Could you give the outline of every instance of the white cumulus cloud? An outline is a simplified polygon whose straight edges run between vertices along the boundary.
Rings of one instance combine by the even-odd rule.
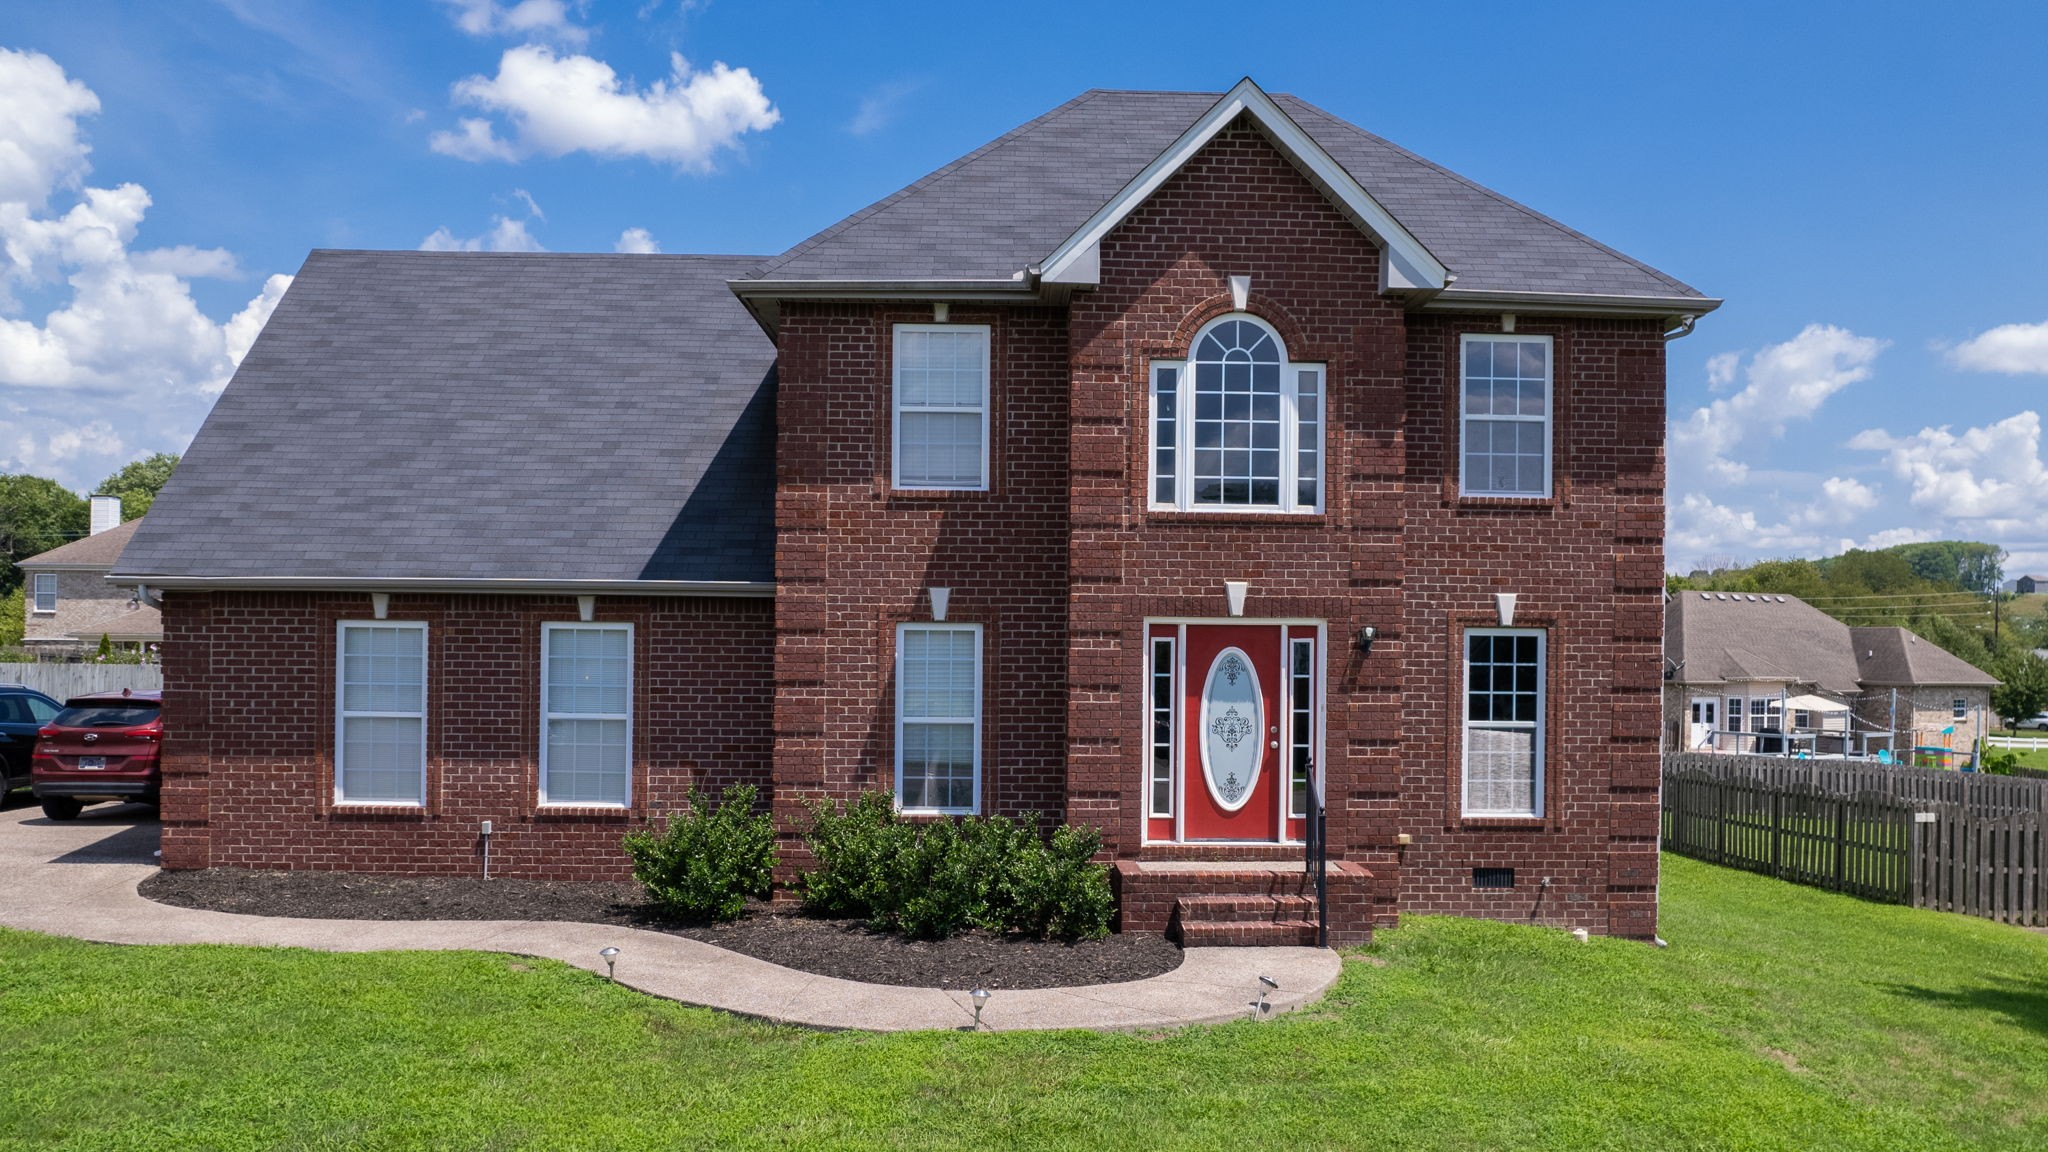
[[[614,251],[619,253],[648,254],[659,253],[661,249],[657,240],[647,229],[639,227],[629,227],[622,232],[615,243]]]
[[[1909,501],[1916,507],[1948,519],[1982,521],[1995,531],[2048,520],[2048,468],[2040,459],[2041,419],[2034,411],[2024,411],[1999,422],[1954,433],[1949,426],[1924,428],[1906,437],[1875,429],[1862,432],[1850,440],[1850,447],[1883,453],[1886,466],[1910,487]]]
[[[530,234],[525,221],[500,215],[493,217],[492,227],[479,236],[457,237],[445,226],[437,228],[422,241],[419,247],[421,251],[454,252],[539,252],[547,250]]]
[[[0,193],[0,408],[7,434],[0,437],[0,471],[37,468],[75,487],[90,484],[131,453],[182,449],[291,281],[286,275],[269,277],[258,296],[225,323],[212,320],[191,297],[190,278],[240,276],[235,259],[226,251],[188,246],[133,250],[152,198],[139,184],[86,187],[88,149],[77,121],[100,110],[98,98],[45,54],[0,50]],[[41,316],[32,315],[27,301],[46,301]],[[69,193],[69,205],[51,206],[58,193]]]
[[[1994,327],[1949,349],[1947,358],[1958,367],[1969,370],[2010,374],[2048,374],[2048,320],[2035,324],[2013,323]]]
[[[572,44],[581,44],[588,39],[588,30],[575,22],[569,5],[560,0],[521,0],[507,5],[493,0],[443,0],[458,28],[473,36],[545,37]]]
[[[1791,423],[1810,420],[1831,395],[1870,375],[1872,364],[1887,342],[1831,325],[1810,324],[1789,341],[1763,348],[1742,369],[1745,382],[1741,389],[1699,408],[1672,427],[1670,447],[1674,467],[1697,469],[1724,480],[1740,481],[1748,466],[1731,455],[1738,446],[1756,437],[1780,438]],[[1733,384],[1737,364],[1724,356],[1709,361],[1709,381],[1724,388]]]
[[[692,170],[709,170],[717,153],[736,146],[744,132],[766,130],[781,119],[751,71],[715,62],[709,70],[694,70],[680,54],[671,54],[671,75],[638,88],[622,80],[607,63],[582,54],[560,55],[543,45],[524,45],[504,52],[496,77],[471,76],[454,85],[456,102],[502,118],[511,135],[500,134],[501,125],[484,118],[463,118],[459,131],[436,132],[429,141],[433,150],[464,160],[512,160],[534,155],[557,157],[580,151],[607,158],[642,157]]]

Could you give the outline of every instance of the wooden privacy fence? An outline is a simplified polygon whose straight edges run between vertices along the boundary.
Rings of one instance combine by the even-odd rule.
[[[1835,795],[1876,793],[1910,801],[1921,806],[1950,805],[1991,816],[2023,811],[2048,813],[2048,779],[1879,764],[1868,761],[1787,758],[1771,756],[1737,756],[1706,753],[1672,753],[1664,756],[1664,774],[1695,770],[1716,779],[1745,780],[1775,788],[1807,787]]]
[[[1683,855],[1862,897],[2028,925],[2048,925],[2048,814],[2032,809],[1993,811],[1983,807],[1929,802],[1873,790],[1851,793],[1830,792],[1806,782],[1779,782],[1694,768],[1675,757],[1666,757],[1662,814],[1663,847]]]

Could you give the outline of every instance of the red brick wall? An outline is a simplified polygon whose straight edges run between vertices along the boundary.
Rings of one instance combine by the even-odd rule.
[[[950,322],[991,325],[990,489],[985,492],[899,492],[891,490],[890,386],[893,324],[933,322],[931,306],[789,304],[782,310],[778,394],[776,745],[778,809],[788,827],[802,826],[804,800],[894,787],[894,628],[907,621],[931,619],[926,587],[951,588],[949,621],[984,624],[983,812],[1058,814],[1063,804],[1068,421],[1064,317],[1058,309],[978,309],[954,305]]]
[[[479,822],[493,820],[492,875],[588,879],[625,877],[629,869],[617,842],[624,831],[678,807],[692,784],[716,790],[733,783],[769,784],[772,609],[767,601],[599,597],[595,619],[635,624],[633,803],[629,810],[540,809],[538,799],[539,651],[541,622],[579,619],[572,597],[393,594],[388,618],[429,623],[428,803],[420,810],[338,808],[332,803],[336,621],[372,619],[368,594],[169,592],[165,599],[166,743],[163,846],[165,867],[331,868],[375,872],[470,872],[480,870]]]
[[[1378,292],[1378,251],[1256,131],[1241,124],[1223,133],[1103,242],[1101,287],[1071,304],[1073,447],[1067,818],[1105,827],[1112,852],[1127,857],[1139,853],[1144,685],[1140,626],[1147,616],[1224,616],[1224,579],[1249,580],[1248,617],[1325,619],[1329,625],[1326,765],[1331,844],[1396,888],[1401,910],[1527,919],[1640,936],[1654,931],[1656,752],[1662,520],[1663,348],[1655,322],[1524,319],[1518,330],[1556,335],[1560,366],[1556,499],[1515,505],[1459,500],[1453,452],[1456,332],[1499,329],[1499,316],[1452,319],[1406,314]],[[1278,328],[1293,359],[1327,363],[1326,509],[1318,516],[1176,514],[1147,512],[1147,383],[1152,359],[1180,359],[1199,324],[1230,309],[1228,276],[1252,276],[1249,310]],[[1495,590],[1521,594],[1521,620],[1551,626],[1551,731],[1547,816],[1533,827],[1481,826],[1457,815],[1456,623],[1491,624]],[[1515,866],[1519,887],[1506,893],[1473,891],[1471,868]],[[1347,640],[1368,623],[1381,635],[1369,658]]]

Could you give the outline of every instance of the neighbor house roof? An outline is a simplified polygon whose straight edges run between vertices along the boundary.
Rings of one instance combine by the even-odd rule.
[[[137,519],[22,560],[18,563],[21,568],[48,570],[111,569],[120,558],[143,520]]]
[[[145,582],[342,586],[353,580],[441,587],[525,582],[599,590],[609,582],[662,581],[714,590],[754,590],[773,582],[773,401],[775,350],[725,284],[760,262],[758,257],[315,251],[307,260],[119,563],[119,574]]]
[[[2001,683],[1998,679],[1906,629],[1906,627],[1859,627],[1851,629],[1860,678],[1868,686],[1898,686],[1991,687]]]
[[[1050,256],[1228,94],[1092,90],[840,221],[747,274],[752,280],[887,283],[958,282],[1026,288],[1028,272]],[[1631,297],[1696,304],[1704,312],[1717,303],[1668,275],[1301,100],[1281,94],[1270,101],[1457,278],[1436,302],[1499,293],[1542,294],[1564,297]]]
[[[1672,678],[1681,684],[1702,685],[1756,681],[1810,684],[1825,692],[1848,694],[1858,691],[1860,678],[1848,626],[1793,596],[1685,591],[1676,593],[1666,607],[1666,658],[1677,666]]]
[[[1758,681],[1813,685],[1822,692],[1845,696],[1870,687],[1991,687],[2000,681],[1902,627],[1850,627],[1795,597],[1776,594],[1688,591],[1675,592],[1666,606],[1665,651],[1674,682],[1695,686]]]

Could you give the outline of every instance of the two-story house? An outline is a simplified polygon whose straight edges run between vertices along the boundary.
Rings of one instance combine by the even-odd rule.
[[[756,782],[793,837],[809,800],[885,789],[907,814],[1039,813],[1103,829],[1129,930],[1162,930],[1209,894],[1293,898],[1311,808],[1326,807],[1335,940],[1356,939],[1405,910],[1514,918],[1646,938],[1655,930],[1665,344],[1718,301],[1310,105],[1242,82],[1226,94],[1089,91],[775,257],[317,252],[310,257],[122,561],[121,575],[161,593],[168,635],[164,866],[470,871],[488,820],[500,875],[623,876],[618,836],[701,786]]]
[[[116,496],[90,497],[90,535],[20,561],[24,584],[24,645],[31,650],[51,657],[74,657],[94,652],[102,638],[123,649],[143,649],[160,642],[162,634],[160,611],[138,594],[136,587],[111,583],[107,578],[140,525],[142,520],[121,521],[122,500]]]

